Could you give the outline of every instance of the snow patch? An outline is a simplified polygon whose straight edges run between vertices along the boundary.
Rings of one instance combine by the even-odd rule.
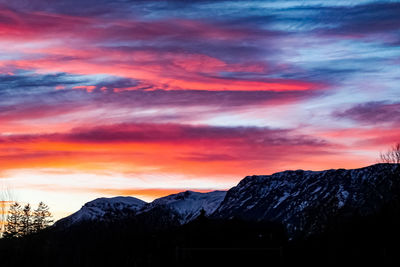
[[[291,195],[287,192],[285,192],[283,196],[279,198],[278,202],[275,204],[273,208],[275,209],[276,208],[285,200]]]

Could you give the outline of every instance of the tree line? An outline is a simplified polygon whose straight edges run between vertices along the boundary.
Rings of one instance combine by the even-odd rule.
[[[41,231],[42,230],[51,225],[53,221],[51,211],[50,213],[49,208],[44,202],[40,202],[35,210],[32,210],[31,206],[28,202],[23,208],[18,202],[14,202],[9,208],[3,236],[5,238],[11,238],[24,236]]]

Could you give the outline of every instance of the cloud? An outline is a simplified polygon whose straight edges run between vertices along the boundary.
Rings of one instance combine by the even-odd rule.
[[[0,130],[7,132],[15,132],[15,123],[23,123],[30,131],[38,127],[43,129],[43,124],[48,131],[59,131],[48,126],[56,123],[73,128],[80,124],[96,124],[99,120],[103,123],[114,123],[130,121],[138,121],[145,122],[151,120],[155,122],[183,122],[201,117],[214,116],[224,112],[240,111],[242,108],[274,106],[299,102],[317,97],[322,93],[318,91],[284,91],[280,92],[268,91],[229,91],[183,90],[138,89],[145,86],[141,81],[108,75],[74,75],[66,73],[58,73],[42,74],[24,70],[17,70],[13,75],[5,74],[0,74],[0,120],[2,124]]]
[[[211,162],[214,161],[222,162],[227,161],[240,160],[239,158],[235,157],[225,154],[211,154],[201,153],[190,153],[190,154],[179,157],[179,159],[189,161]]]
[[[294,129],[273,129],[265,127],[224,127],[201,125],[137,123],[111,125],[77,128],[65,133],[39,134],[21,134],[1,135],[0,140],[0,146],[2,150],[0,167],[7,169],[20,168],[47,168],[53,166],[76,170],[114,171],[127,174],[131,173],[178,173],[183,175],[200,176],[247,174],[251,172],[259,172],[266,168],[271,170],[277,166],[301,166],[302,162],[308,162],[308,166],[321,164],[324,160],[338,158],[341,153],[341,147],[320,138],[299,133]]]
[[[394,125],[400,125],[400,102],[379,101],[377,102],[369,102],[356,105],[344,111],[340,112],[336,112],[334,115],[339,118],[346,118],[363,124],[372,125],[386,124],[388,123]]]
[[[0,74],[0,94],[5,95],[16,95],[21,94],[32,88],[38,91],[45,89],[53,89],[57,86],[61,84],[65,86],[69,86],[78,84],[82,83],[82,78],[74,75],[69,75],[65,73],[43,74],[37,74],[27,71],[19,70],[15,73],[11,74]],[[31,90],[28,94],[32,93]]]
[[[291,130],[272,129],[265,127],[225,127],[201,125],[187,125],[170,123],[166,124],[142,123],[137,124],[133,123],[99,126],[88,128],[76,128],[67,133],[42,134],[32,135],[13,135],[1,137],[0,142],[18,142],[16,143],[43,141],[57,142],[98,143],[165,143],[177,144],[187,142],[196,143],[200,143],[205,142],[210,143],[225,142],[233,144],[245,145],[272,146],[323,146],[327,145],[324,141],[302,135],[292,135]]]
[[[289,91],[326,89],[326,85],[322,80],[316,81],[301,80],[276,77],[274,64],[269,65],[265,55],[278,51],[280,32],[260,27],[253,27],[218,21],[170,17],[162,17],[150,20],[135,16],[127,18],[112,17],[112,9],[109,17],[85,16],[60,14],[55,11],[32,12],[29,5],[17,4],[17,9],[3,8],[0,26],[4,42],[11,42],[17,48],[11,52],[18,53],[14,58],[1,61],[4,69],[18,68],[41,72],[66,72],[77,75],[93,75],[101,73],[113,76],[118,76],[134,82],[129,86],[122,86],[117,90],[136,89],[188,90],[241,91]],[[86,88],[90,91],[94,90],[93,84],[77,85],[78,88]],[[12,49],[6,44],[0,45],[6,49]],[[260,47],[259,43],[267,44]],[[44,38],[48,42],[41,42]],[[27,42],[33,44],[27,46]]]
[[[384,3],[380,2],[372,2],[372,3],[361,5],[322,9],[317,12],[321,13],[322,20],[337,26],[326,30],[327,33],[336,34],[347,36],[351,35],[356,36],[360,36],[370,34],[389,33],[397,30],[400,26],[400,20],[398,16],[400,9],[400,3],[396,2],[388,2]]]
[[[22,178],[18,188],[53,192],[57,188],[68,194],[76,192],[83,196],[107,194],[130,194],[152,198],[187,188],[226,188],[248,174],[267,174],[287,169],[355,168],[374,163],[377,154],[399,140],[399,101],[386,101],[398,95],[398,83],[399,5],[396,1],[377,1],[363,0],[356,3],[342,0],[284,1],[200,1],[68,0],[50,1],[0,0],[0,171],[14,182]],[[36,173],[51,168],[53,173]],[[61,201],[58,190],[55,198]]]
[[[55,89],[73,89],[82,86],[93,86],[93,89],[100,91],[108,90],[115,91],[122,89],[127,90],[138,85],[139,82],[133,79],[114,76],[102,75],[76,75],[60,72],[44,74],[34,72],[20,69],[11,74],[0,74],[0,95],[15,96],[19,96],[24,95],[29,97],[36,94],[47,93],[54,93]]]
[[[220,142],[220,141],[234,144],[247,145],[255,144],[261,146],[289,146],[293,145],[302,146],[322,146],[326,145],[323,141],[305,136],[291,136],[290,131],[286,130],[264,128],[258,127],[232,127],[200,126],[173,124],[146,124],[125,124],[105,126],[101,126],[88,129],[82,128],[75,129],[66,135],[62,135],[60,140],[64,140],[72,142],[97,143],[111,143],[115,142],[119,143],[130,142],[155,142],[178,143],[192,142],[197,143],[205,142],[210,143]]]

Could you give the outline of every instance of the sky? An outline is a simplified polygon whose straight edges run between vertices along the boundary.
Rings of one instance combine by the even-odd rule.
[[[400,140],[400,1],[346,1],[342,0],[276,1],[225,1],[41,0],[0,0],[0,186],[20,202],[29,202],[34,206],[40,201],[47,203],[57,219],[76,211],[86,202],[95,198],[121,195],[134,196],[147,201],[184,190],[206,191],[227,189],[236,185],[245,175],[268,174],[288,169],[321,170],[335,168],[356,168],[376,163],[379,154]]]

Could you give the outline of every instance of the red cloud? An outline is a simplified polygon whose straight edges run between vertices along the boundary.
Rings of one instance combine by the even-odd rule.
[[[73,16],[38,12],[32,13],[20,12],[3,8],[0,14],[0,35],[4,41],[12,42],[18,53],[25,53],[19,60],[3,60],[1,66],[34,70],[40,72],[67,72],[77,74],[106,74],[140,80],[147,88],[173,90],[256,91],[297,91],[321,89],[326,86],[320,83],[293,79],[247,78],[228,78],[220,74],[227,72],[267,74],[268,67],[260,61],[238,57],[233,60],[224,60],[216,55],[211,56],[212,48],[202,52],[190,52],[190,43],[205,42],[209,44],[220,43],[244,42],[249,39],[259,38],[264,39],[277,34],[267,31],[263,32],[237,28],[216,23],[212,24],[203,21],[170,19],[146,21],[134,19],[126,20]],[[140,41],[145,42],[139,48],[134,45],[128,45],[131,49],[126,50],[124,43],[134,43]],[[137,90],[144,87],[133,86],[126,89]],[[171,44],[179,45],[176,49],[168,49]],[[33,45],[25,45],[28,41]],[[90,87],[86,87],[90,91],[94,89]]]
[[[80,128],[64,134],[23,135],[3,136],[0,140],[0,148],[23,148],[25,151],[2,154],[2,168],[61,166],[67,168],[73,168],[117,170],[121,172],[141,172],[150,169],[165,173],[178,173],[192,175],[233,175],[253,173],[263,173],[287,167],[291,168],[305,166],[311,168],[319,168],[327,166],[359,166],[359,160],[341,156],[341,149],[314,137],[295,134],[295,131],[252,127],[227,127],[197,126],[173,124],[120,124],[90,128]],[[17,153],[26,159],[25,161],[18,160]]]

